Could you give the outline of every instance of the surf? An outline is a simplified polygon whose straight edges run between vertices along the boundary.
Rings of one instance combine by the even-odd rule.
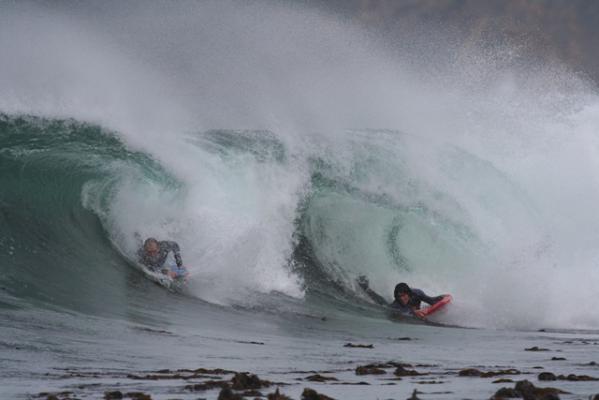
[[[190,272],[190,295],[217,305],[259,307],[281,296],[296,309],[316,305],[330,311],[337,303],[354,313],[362,298],[353,283],[356,276],[367,275],[378,292],[390,295],[394,284],[403,280],[433,293],[451,293],[455,300],[447,317],[454,324],[525,329],[539,327],[597,327],[599,320],[578,307],[589,299],[597,283],[594,205],[599,195],[595,185],[597,102],[595,85],[556,65],[538,66],[509,45],[469,51],[449,60],[408,51],[398,55],[377,37],[318,11],[297,7],[209,3],[175,6],[156,14],[134,2],[130,6],[141,14],[105,10],[100,25],[86,17],[85,7],[48,12],[35,5],[13,5],[0,18],[0,46],[6,55],[0,62],[2,137],[3,195],[3,284],[16,298],[29,297],[92,310],[119,309],[135,285],[129,276],[136,249],[134,233],[179,241]],[[316,33],[304,24],[307,19],[322,28]],[[153,14],[177,20],[177,24],[164,23]],[[266,14],[275,26],[258,24]],[[222,32],[216,22],[237,28]],[[92,49],[94,58],[80,58]],[[233,42],[238,52],[227,51]],[[552,295],[566,291],[566,298]]]

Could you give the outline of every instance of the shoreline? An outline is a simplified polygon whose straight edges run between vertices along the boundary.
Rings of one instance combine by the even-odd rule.
[[[538,341],[537,345],[519,350],[535,361],[530,366],[506,365],[499,360],[483,362],[466,368],[438,363],[381,360],[367,363],[355,361],[343,367],[332,369],[297,370],[290,367],[287,371],[255,372],[203,367],[129,371],[84,369],[78,368],[58,370],[47,376],[60,390],[29,393],[26,398],[53,400],[90,399],[135,399],[140,400],[159,399],[214,399],[225,400],[256,399],[281,400],[289,399],[316,400],[359,398],[427,399],[477,398],[496,399],[522,397],[527,389],[527,399],[599,399],[599,360],[580,362],[580,348],[588,348],[583,353],[599,358],[599,352],[591,351],[599,347],[599,338],[569,338],[559,341],[550,336]],[[348,343],[339,343],[339,350],[356,352],[356,358],[369,359],[368,353],[383,343]],[[418,338],[402,337],[394,340],[404,343],[418,343]],[[268,346],[263,342],[249,342],[245,345]]]

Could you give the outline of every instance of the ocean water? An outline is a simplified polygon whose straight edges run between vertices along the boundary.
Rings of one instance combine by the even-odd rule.
[[[537,65],[522,45],[482,44],[465,49],[438,32],[425,39],[452,51],[432,54],[414,44],[424,40],[406,37],[399,52],[383,35],[364,31],[355,24],[306,5],[263,2],[248,4],[226,2],[0,4],[0,313],[0,397],[30,399],[47,392],[73,392],[64,398],[102,398],[107,390],[143,391],[158,399],[218,398],[219,389],[197,392],[184,387],[201,378],[139,379],[160,370],[215,368],[254,373],[280,385],[283,392],[296,399],[307,386],[338,399],[407,398],[417,389],[421,398],[490,398],[501,385],[488,378],[458,377],[460,369],[518,369],[513,381],[527,379],[539,386],[539,371],[599,377],[599,313],[591,306],[599,281],[597,139],[599,108],[596,85],[559,65]],[[359,275],[367,275],[373,288],[390,300],[396,282],[405,281],[431,294],[452,293],[454,302],[428,324],[390,320],[384,310],[372,304],[354,282]],[[178,241],[191,278],[184,290],[170,290],[149,279],[136,265],[137,235]],[[356,376],[356,366],[390,361],[408,363],[425,375],[394,380],[391,369],[381,376]],[[567,392],[561,398],[584,398],[599,392],[598,381],[557,380],[549,383]],[[314,370],[339,379],[323,383],[305,381]],[[347,342],[374,345],[370,348],[344,348]],[[524,351],[536,345],[548,351]]]

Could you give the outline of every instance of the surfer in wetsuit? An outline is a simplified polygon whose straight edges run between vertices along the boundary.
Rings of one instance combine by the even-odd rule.
[[[387,306],[403,314],[415,316],[419,318],[424,318],[420,311],[420,307],[422,302],[432,305],[442,300],[444,296],[429,297],[421,289],[411,288],[405,283],[402,282],[396,285],[394,292],[394,300],[392,303],[388,303],[385,299],[370,288],[368,279],[364,276],[360,276],[357,281],[358,284],[373,301],[380,305]]]
[[[155,272],[161,272],[173,278],[180,276],[178,272],[172,270],[164,265],[168,255],[172,251],[178,269],[184,270],[182,259],[180,253],[180,247],[175,241],[159,241],[154,238],[149,238],[144,241],[143,245],[138,251],[138,259],[140,263],[146,266],[151,270]]]

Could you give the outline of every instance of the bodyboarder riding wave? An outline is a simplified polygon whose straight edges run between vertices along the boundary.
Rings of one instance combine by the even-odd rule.
[[[180,247],[175,241],[159,241],[154,238],[149,238],[144,241],[142,246],[137,251],[138,261],[153,272],[160,272],[174,279],[180,277],[184,277],[187,275],[187,271],[183,264],[180,252]],[[165,265],[168,255],[172,251],[177,267]]]
[[[380,305],[388,307],[398,312],[403,315],[412,316],[423,319],[425,315],[421,309],[421,303],[424,302],[430,305],[434,305],[444,299],[444,295],[432,297],[428,296],[421,289],[411,288],[404,282],[399,283],[395,286],[394,293],[394,302],[388,303],[384,298],[369,287],[369,282],[366,276],[361,276],[355,281],[373,301]]]

